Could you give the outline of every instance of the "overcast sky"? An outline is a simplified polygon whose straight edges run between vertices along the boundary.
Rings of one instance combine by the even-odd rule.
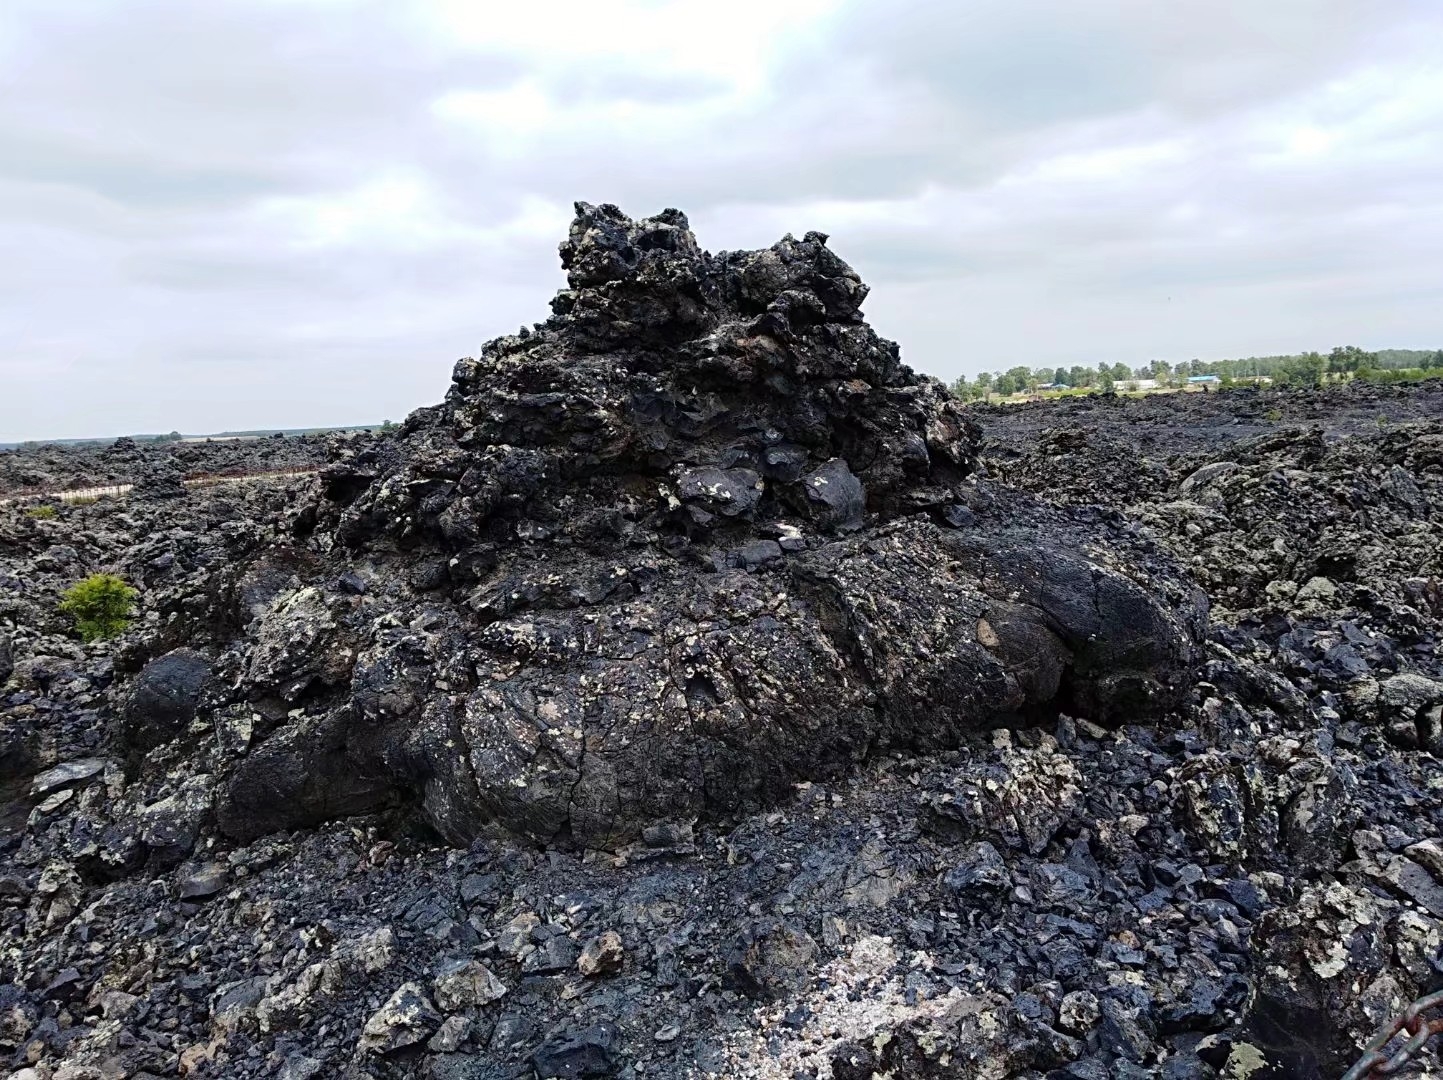
[[[867,312],[914,367],[948,378],[986,368],[1267,354],[1352,342],[1369,347],[1443,347],[1443,4],[1435,0],[867,0],[523,0],[0,0],[0,439],[381,421],[442,397],[453,362],[491,337],[543,318],[562,277],[555,253],[577,199],[616,202],[635,217],[679,206],[709,250],[767,245],[785,233],[820,229],[873,287]]]

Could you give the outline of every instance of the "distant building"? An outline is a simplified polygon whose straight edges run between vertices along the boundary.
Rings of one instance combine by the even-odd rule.
[[[1213,374],[1207,374],[1205,375],[1196,375],[1187,377],[1187,383],[1195,385],[1220,384],[1221,380],[1220,376]]]

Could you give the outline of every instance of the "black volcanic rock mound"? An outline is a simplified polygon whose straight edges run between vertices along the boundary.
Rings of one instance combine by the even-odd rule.
[[[238,693],[271,727],[237,766],[218,809],[221,826],[238,838],[414,799],[431,827],[458,843],[498,826],[551,843],[615,844],[653,820],[742,811],[780,799],[798,781],[837,776],[879,749],[950,747],[970,731],[1068,709],[1107,723],[1162,715],[1188,686],[1206,605],[1165,559],[1115,520],[992,493],[973,475],[977,432],[940,382],[912,373],[860,315],[867,288],[816,232],[759,251],[705,254],[676,210],[634,223],[614,207],[581,205],[561,253],[571,286],[553,300],[554,317],[459,362],[445,403],[410,416],[394,441],[338,460],[322,472],[320,499],[295,517],[305,553],[249,567],[245,581],[281,581],[232,653]]]

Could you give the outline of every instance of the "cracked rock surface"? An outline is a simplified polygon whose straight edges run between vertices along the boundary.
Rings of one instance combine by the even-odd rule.
[[[1057,1077],[1337,1077],[1379,1023],[1443,980],[1443,661],[1440,657],[1443,387],[1216,394],[963,410],[865,326],[862,283],[816,233],[755,252],[705,254],[675,210],[642,221],[583,203],[561,254],[570,279],[549,320],[458,363],[446,402],[412,415],[394,436],[329,440],[320,476],[61,507],[52,521],[0,506],[0,1075],[26,1080],[171,1077]],[[136,625],[117,642],[82,646],[53,606],[62,588],[96,569],[120,573],[142,590]]]

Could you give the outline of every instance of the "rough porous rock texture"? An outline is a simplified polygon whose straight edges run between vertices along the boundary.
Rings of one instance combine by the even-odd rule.
[[[52,520],[0,505],[0,1072],[7,1080],[672,1078],[1334,1078],[1378,1025],[1443,980],[1443,544],[1443,385],[1109,399],[962,412],[860,321],[861,284],[814,236],[756,253],[704,256],[674,211],[641,223],[585,206],[562,255],[574,277],[552,320],[460,364],[452,394],[391,437],[329,440],[324,474],[60,507]],[[117,642],[82,645],[54,604],[64,587],[96,570],[119,573],[141,590],[135,625]]]
[[[704,254],[677,211],[634,223],[614,208],[582,205],[561,252],[570,287],[553,301],[554,317],[459,363],[445,404],[411,415],[393,443],[327,467],[320,498],[297,514],[298,544],[253,566],[250,575],[313,560],[258,616],[229,659],[241,698],[278,723],[226,781],[219,825],[238,839],[402,800],[417,800],[430,826],[457,844],[501,827],[551,844],[614,847],[654,820],[758,809],[807,780],[835,779],[876,751],[953,747],[964,731],[1065,708],[1105,723],[1160,715],[1182,699],[1196,662],[1205,602],[1165,560],[1114,522],[984,493],[972,479],[977,432],[939,382],[913,374],[859,314],[866,287],[817,233],[755,252]]]

